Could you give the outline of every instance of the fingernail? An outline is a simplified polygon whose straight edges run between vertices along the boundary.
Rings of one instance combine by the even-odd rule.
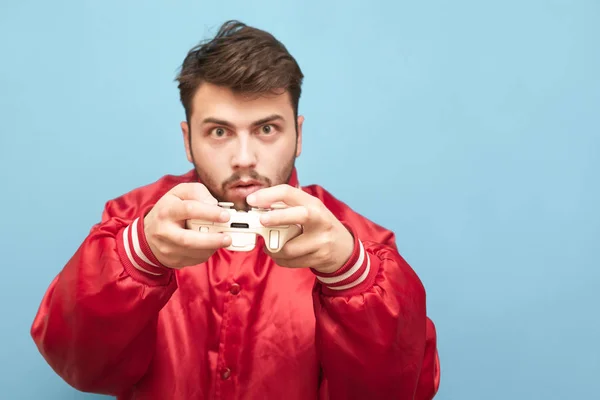
[[[267,215],[262,215],[261,218],[262,223],[264,224],[268,224],[270,219],[271,218]]]
[[[223,238],[223,243],[224,245],[228,245],[230,242],[230,238],[231,240],[230,235],[229,237],[228,235]]]
[[[225,211],[223,211],[222,213],[221,211],[220,218],[221,220],[226,221],[229,219],[229,213]]]
[[[247,202],[250,203],[254,203],[256,199],[256,196],[253,194],[252,194],[247,197]]]

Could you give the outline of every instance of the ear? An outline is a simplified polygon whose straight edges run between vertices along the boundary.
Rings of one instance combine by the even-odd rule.
[[[304,120],[304,116],[299,115],[297,121],[297,127],[298,125],[297,132],[297,143],[296,158],[300,156],[302,149],[302,129]]]
[[[190,132],[188,123],[186,121],[182,121],[180,125],[182,131],[185,149],[187,158],[190,163],[193,163],[193,159],[191,150],[190,145]]]

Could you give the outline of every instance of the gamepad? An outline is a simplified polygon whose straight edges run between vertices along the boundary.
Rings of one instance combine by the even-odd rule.
[[[279,252],[284,245],[290,240],[297,236],[302,232],[302,228],[297,225],[276,226],[266,227],[260,223],[260,216],[272,209],[281,208],[275,205],[270,209],[252,208],[249,212],[233,210],[233,203],[227,202],[219,202],[218,205],[227,210],[230,214],[230,220],[224,223],[215,223],[196,219],[186,220],[186,228],[194,230],[204,232],[230,233],[232,240],[232,244],[226,249],[236,251],[250,251],[254,249],[256,244],[256,235],[260,235],[264,240],[266,246],[271,253]]]

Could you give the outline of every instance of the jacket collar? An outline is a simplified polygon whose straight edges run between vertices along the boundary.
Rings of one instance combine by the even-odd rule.
[[[289,185],[298,188],[300,188],[300,184],[299,181],[296,167],[294,167],[291,174],[290,178],[288,182]]]

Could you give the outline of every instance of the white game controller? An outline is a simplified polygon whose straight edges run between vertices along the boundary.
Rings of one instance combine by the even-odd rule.
[[[214,232],[221,233],[226,232],[230,234],[232,239],[232,244],[226,249],[236,251],[250,251],[254,249],[256,244],[256,235],[262,236],[269,251],[274,253],[280,251],[283,246],[290,240],[299,235],[302,231],[301,227],[297,225],[274,226],[266,227],[260,223],[260,215],[269,211],[271,209],[253,208],[249,212],[242,211],[238,211],[232,208],[234,204],[227,202],[219,202],[218,205],[227,210],[230,214],[230,220],[224,223],[215,223],[196,219],[186,220],[186,228],[202,232]],[[273,206],[273,209],[282,207]]]

